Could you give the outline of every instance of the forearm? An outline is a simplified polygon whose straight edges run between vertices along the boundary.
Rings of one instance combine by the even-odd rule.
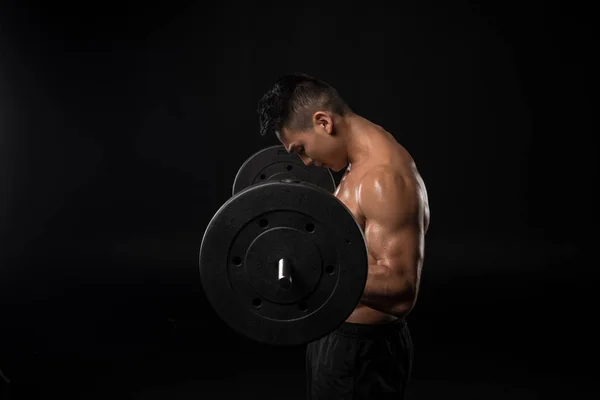
[[[366,285],[362,296],[360,302],[366,306],[385,313],[394,314],[402,314],[404,310],[410,309],[414,300],[414,296],[415,292],[413,283],[408,279],[396,273],[386,266],[378,264],[370,264],[368,268],[368,273]]]

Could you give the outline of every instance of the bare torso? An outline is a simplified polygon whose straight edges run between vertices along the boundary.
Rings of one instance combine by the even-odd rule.
[[[429,221],[429,214],[426,188],[417,170],[412,158],[405,148],[399,144],[391,134],[378,127],[370,142],[373,157],[360,165],[356,164],[351,165],[342,178],[334,194],[337,198],[345,204],[352,213],[364,232],[365,228],[365,217],[361,211],[357,195],[359,191],[361,179],[364,174],[374,168],[384,166],[392,169],[396,173],[402,176],[406,181],[414,183],[414,187],[420,192],[420,196],[423,200],[425,209],[423,225],[426,231]],[[390,322],[398,318],[398,317],[375,310],[359,303],[346,322],[366,324],[380,324]],[[369,255],[369,264],[377,263],[376,256],[369,247],[369,237],[367,237],[367,247]]]

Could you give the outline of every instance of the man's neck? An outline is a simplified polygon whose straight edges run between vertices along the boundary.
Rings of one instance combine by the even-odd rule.
[[[371,152],[371,138],[376,129],[376,125],[357,114],[352,114],[344,118],[344,133],[346,140],[349,164],[347,169],[350,170],[352,166],[356,167],[361,165],[368,159]]]

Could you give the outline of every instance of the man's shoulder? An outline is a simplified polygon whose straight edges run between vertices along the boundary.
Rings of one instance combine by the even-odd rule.
[[[403,202],[418,197],[422,186],[423,186],[417,170],[415,166],[410,164],[398,165],[395,163],[376,163],[364,169],[356,181],[358,203],[362,205],[371,203],[376,204],[393,204],[399,201]]]
[[[373,164],[365,168],[360,175],[358,182],[357,182],[360,187],[365,187],[385,189],[390,186],[394,186],[400,184],[404,184],[404,181],[409,177],[405,169],[389,163],[376,163],[378,164]]]
[[[356,180],[357,194],[357,200],[360,205],[373,204],[385,204],[391,195],[395,195],[402,190],[405,185],[403,174],[396,168],[390,165],[380,164],[376,164],[365,168]]]

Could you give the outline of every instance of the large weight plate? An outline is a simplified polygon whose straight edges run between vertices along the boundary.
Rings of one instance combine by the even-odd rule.
[[[266,181],[280,181],[286,179],[293,179],[314,184],[326,190],[332,194],[335,190],[335,181],[331,172],[329,169],[315,166],[306,166],[298,156],[293,154],[289,154],[282,145],[277,145],[260,150],[248,158],[242,165],[238,171],[234,180],[232,194],[234,195],[249,186]]]
[[[362,230],[346,206],[329,192],[313,184],[294,181],[269,181],[250,186],[229,199],[217,212],[209,223],[202,240],[199,257],[202,286],[209,302],[219,316],[236,331],[259,342],[281,346],[292,346],[304,344],[325,336],[346,320],[358,304],[366,283],[368,264],[367,248]],[[280,259],[287,260],[291,269],[292,283],[290,288],[280,287],[278,280],[278,268]]]

